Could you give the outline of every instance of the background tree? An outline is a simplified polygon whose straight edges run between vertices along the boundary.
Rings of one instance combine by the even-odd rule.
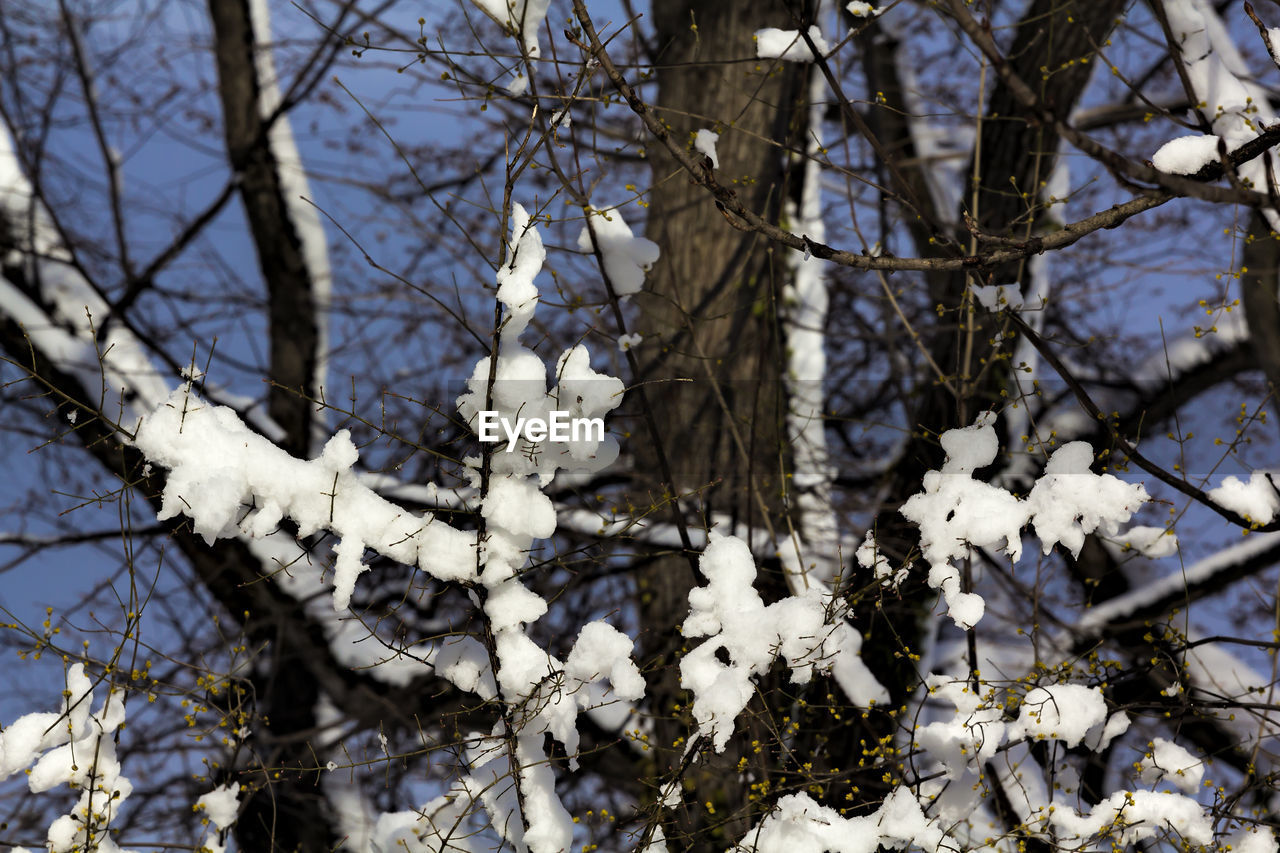
[[[0,241],[5,450],[14,494],[5,511],[7,645],[22,658],[62,663],[14,672],[2,719],[42,709],[59,683],[74,742],[95,755],[80,808],[37,794],[40,719],[2,734],[3,844],[38,846],[59,814],[57,849],[138,845],[233,844],[242,850],[535,849],[769,849],[808,838],[812,848],[1074,849],[1102,838],[1132,849],[1193,844],[1271,850],[1274,822],[1277,499],[1266,411],[1279,373],[1273,116],[1265,13],[1228,1],[835,4],[790,0],[442,4],[429,12],[392,2],[65,3],[0,2]],[[561,403],[614,413],[620,461],[539,481],[559,457],[547,446],[509,455],[474,442],[474,410],[546,402],[533,364],[542,360]],[[75,724],[89,684],[124,701]],[[627,383],[623,401],[573,351]],[[642,698],[616,631],[634,638]],[[1130,523],[1139,502],[1112,472],[1157,498]],[[715,605],[752,616],[738,636]],[[70,577],[57,589],[35,583],[52,565]],[[695,665],[729,681],[699,685]]]

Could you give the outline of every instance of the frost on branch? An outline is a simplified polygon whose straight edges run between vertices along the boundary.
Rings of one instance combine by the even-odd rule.
[[[862,636],[840,618],[830,622],[827,615],[833,610],[831,598],[814,587],[810,592],[765,605],[753,586],[757,570],[747,545],[735,537],[722,537],[714,534],[698,565],[709,584],[689,591],[690,612],[681,631],[688,638],[709,637],[680,661],[681,685],[694,694],[693,713],[701,736],[710,737],[716,751],[723,751],[733,733],[736,718],[745,708],[755,691],[753,679],[765,673],[779,654],[788,662],[793,683],[807,684],[816,672],[830,672],[852,703],[862,707],[889,700],[887,692],[860,660]],[[721,649],[729,656],[727,665],[716,657]]]
[[[998,451],[994,413],[981,414],[972,426],[945,432],[940,440],[947,456],[941,469],[925,474],[922,492],[909,499],[899,511],[920,528],[922,553],[931,566],[927,583],[942,593],[952,619],[962,628],[972,628],[982,617],[986,605],[980,596],[961,590],[960,573],[952,561],[965,559],[971,549],[1000,547],[1016,562],[1022,554],[1021,529],[1031,523],[1047,555],[1058,542],[1077,555],[1086,535],[1100,529],[1112,534],[1149,498],[1143,486],[1126,483],[1109,474],[1095,475],[1089,469],[1094,454],[1086,442],[1070,442],[1052,453],[1043,475],[1024,501],[999,487],[972,478],[975,471],[993,463]]]

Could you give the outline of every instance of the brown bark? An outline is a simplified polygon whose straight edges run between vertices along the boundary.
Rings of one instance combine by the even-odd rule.
[[[240,193],[268,294],[267,330],[270,339],[268,413],[284,432],[280,445],[296,457],[310,453],[314,384],[319,342],[314,287],[305,263],[300,237],[289,215],[277,164],[268,142],[269,123],[262,115],[256,61],[257,46],[247,0],[209,0],[226,144],[232,169],[240,179]],[[314,764],[314,753],[306,736],[316,728],[315,704],[320,695],[317,681],[309,677],[301,659],[314,650],[296,644],[283,632],[272,638],[272,658],[260,672],[259,710],[270,723],[266,728],[271,745],[268,760],[284,767]],[[307,850],[331,847],[337,838],[315,775],[304,784],[264,785],[250,796],[235,832],[245,850]],[[273,621],[282,618],[277,608],[269,618]],[[190,554],[198,570],[202,558]]]
[[[786,276],[784,252],[755,233],[734,229],[703,188],[692,183],[669,153],[657,143],[649,145],[653,184],[647,234],[664,248],[637,302],[642,312],[639,329],[656,340],[646,351],[659,353],[642,368],[674,483],[645,480],[642,500],[660,504],[676,494],[689,496],[681,505],[694,528],[717,526],[718,532],[770,531],[778,526],[785,461],[784,356],[778,318],[779,301]],[[657,54],[657,114],[678,142],[688,142],[700,127],[719,132],[717,177],[735,190],[748,208],[777,223],[792,187],[787,146],[802,150],[807,65],[755,59],[752,33],[762,26],[794,27],[785,5],[777,0],[722,1],[658,0],[653,7]],[[654,710],[658,777],[666,780],[679,764],[689,721],[673,709],[684,706],[677,670],[682,640],[671,628],[688,610],[688,591],[697,582],[686,560],[678,555],[658,560],[641,578],[644,654],[652,668],[649,679]],[[750,740],[770,741],[766,709],[753,706],[739,723],[732,747],[722,756],[707,755],[684,776],[697,779],[702,801],[680,808],[667,836],[682,849],[722,847],[740,838],[750,819],[749,783],[737,764],[744,755],[753,766]],[[641,471],[658,471],[652,452],[640,450]],[[775,569],[763,581],[779,595],[780,577]]]
[[[239,178],[239,189],[267,289],[270,347],[268,413],[286,433],[281,445],[292,454],[305,457],[309,454],[314,404],[307,399],[317,397],[320,390],[313,387],[318,356],[319,332],[316,317],[315,285],[305,264],[300,237],[289,213],[278,170],[279,166],[268,144],[269,122],[262,116],[255,60],[256,45],[247,0],[209,0],[226,142],[231,167]]]
[[[1256,366],[1262,369],[1274,395],[1280,392],[1280,291],[1280,242],[1261,211],[1254,211],[1251,215],[1249,228],[1242,256],[1241,297],[1249,332],[1249,340]]]
[[[994,87],[982,126],[977,209],[969,211],[985,232],[1013,236],[1029,232],[1040,216],[1041,195],[1057,157],[1060,140],[1055,128],[1040,121],[1001,81]],[[1042,105],[1064,119],[1071,114],[1098,62],[1097,49],[1105,44],[1128,0],[1034,0],[1022,17],[1006,56],[1012,71],[1035,89]],[[967,207],[971,197],[963,199]]]

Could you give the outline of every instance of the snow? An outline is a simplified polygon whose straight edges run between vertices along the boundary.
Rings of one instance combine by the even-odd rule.
[[[716,145],[720,135],[707,129],[699,129],[694,135],[694,146],[695,150],[705,155],[710,161],[713,169],[719,169],[720,165],[716,149]]]
[[[1118,711],[1109,717],[1105,726],[1099,731],[1095,729],[1086,734],[1085,745],[1095,752],[1099,752],[1107,748],[1114,739],[1124,734],[1130,728],[1131,720],[1124,711]]]
[[[531,225],[529,215],[523,206],[516,204],[512,208],[511,219],[512,237],[509,245],[506,263],[499,269],[497,276],[497,298],[509,309],[501,333],[503,343],[515,342],[526,328],[535,311],[538,297],[538,292],[533,280],[545,261],[546,253],[539,232]]]
[[[324,530],[340,536],[335,552],[333,605],[336,610],[347,609],[358,576],[368,568],[361,561],[366,547],[406,565],[414,565],[443,581],[466,581],[475,577],[475,534],[458,531],[426,514],[419,516],[394,505],[360,483],[351,469],[358,455],[346,429],[332,437],[317,460],[300,461],[248,428],[231,409],[204,404],[185,383],[146,419],[137,432],[136,443],[148,459],[169,469],[158,519],[163,520],[182,514],[192,519],[194,531],[210,542],[227,537],[261,538],[269,535],[286,515],[297,524],[302,538]]]
[[[66,675],[63,702],[60,712],[36,713],[25,715],[0,731],[0,781],[30,766],[44,752],[66,743],[73,738],[79,739],[85,736],[92,698],[92,683],[85,673],[83,665],[75,664],[69,668]]]
[[[105,853],[121,853],[108,832],[134,787],[124,775],[115,751],[116,733],[125,723],[124,692],[110,686],[99,710],[90,715],[93,692],[92,683],[79,662],[68,667],[62,709],[59,713],[34,713],[23,716],[0,732],[0,780],[26,769],[28,789],[37,794],[68,786],[81,793],[72,811],[55,819],[48,829],[46,849],[54,853],[67,853],[87,847]]]
[[[299,564],[274,578],[321,629],[340,664],[371,666],[372,677],[400,685],[433,670],[468,692],[502,703],[502,718],[490,734],[475,733],[446,792],[414,810],[382,815],[367,828],[372,849],[426,851],[483,849],[473,836],[478,801],[511,849],[551,853],[572,848],[573,822],[556,796],[556,767],[544,744],[548,734],[576,761],[579,712],[633,714],[645,688],[629,636],[603,620],[584,624],[563,663],[536,642],[528,628],[546,613],[547,602],[522,582],[533,546],[569,524],[615,534],[621,525],[588,512],[562,516],[545,489],[560,472],[596,471],[618,454],[614,440],[540,444],[538,458],[498,453],[484,483],[473,459],[471,487],[452,496],[485,519],[483,537],[406,510],[376,492],[357,470],[361,455],[349,432],[335,434],[313,460],[293,459],[248,427],[237,413],[197,398],[189,383],[171,394],[157,381],[136,444],[170,472],[161,517],[186,514],[200,534],[242,540],[263,566],[295,564],[302,551],[277,529],[287,516],[305,531],[336,534],[331,590],[316,567]],[[1007,782],[1025,795],[1015,806],[1032,835],[1052,828],[1064,846],[1135,842],[1171,831],[1199,845],[1214,842],[1210,813],[1191,798],[1168,792],[1117,791],[1084,815],[1032,777],[1040,769],[1020,738],[1053,740],[1097,750],[1130,725],[1124,713],[1110,714],[1098,687],[1042,683],[1021,696],[1017,720],[1009,720],[999,691],[978,695],[967,681],[921,668],[932,696],[954,707],[914,731],[921,766],[942,767],[934,788],[913,779],[892,791],[872,814],[849,818],[801,793],[784,795],[743,838],[741,847],[771,853],[959,848],[957,821],[979,810],[970,783],[999,754]],[[963,629],[978,624],[988,604],[962,589],[956,563],[976,547],[1001,547],[1016,562],[1029,527],[1047,552],[1057,543],[1077,554],[1086,534],[1105,530],[1148,557],[1172,553],[1177,541],[1161,527],[1140,527],[1114,534],[1147,497],[1142,487],[1092,473],[1093,449],[1080,441],[1059,447],[1025,500],[976,477],[1000,452],[993,413],[940,437],[946,460],[902,510],[920,525],[930,584],[942,593],[953,621]],[[797,684],[827,671],[856,705],[884,703],[889,695],[860,660],[862,637],[845,619],[841,600],[817,581],[767,606],[754,587],[757,571],[749,544],[740,538],[708,533],[700,567],[707,584],[691,591],[683,631],[693,647],[680,663],[681,684],[692,692],[698,735],[723,751],[762,674],[781,659]],[[481,360],[457,406],[468,421],[489,398],[501,412],[541,412],[561,406],[604,416],[618,406],[623,383],[593,370],[586,346],[568,347],[551,366],[521,341],[535,315],[545,249],[532,216],[518,204],[512,209],[509,254],[495,275],[505,319],[495,360]],[[88,783],[87,768],[72,765],[73,752],[95,755],[95,781],[112,794],[100,808],[104,827],[131,789],[115,760],[112,736],[124,724],[124,703],[112,693],[91,717],[92,681],[78,664],[69,670],[62,712],[28,714],[0,732],[0,778],[29,768],[32,792]],[[494,652],[470,636],[455,636],[411,654],[370,642],[358,620],[334,616],[349,604],[368,548],[468,589],[483,609]],[[821,388],[827,301],[821,263],[796,252],[787,300],[788,372]],[[801,510],[806,545],[839,541],[820,488],[830,480],[821,427],[821,394],[808,396],[799,384],[792,390],[789,434],[796,443],[796,481],[819,499]],[[591,213],[596,239],[585,229],[578,245],[598,249],[621,296],[639,289],[658,248],[633,234],[617,211]],[[4,310],[32,318],[41,346],[79,358],[90,353],[71,282],[51,324],[40,307],[0,292]],[[1188,653],[1187,678],[1194,688],[1244,693],[1271,682],[1212,646]],[[1198,758],[1170,741],[1155,737],[1136,774],[1148,785],[1170,784],[1189,794],[1196,791],[1204,773]],[[1120,615],[1175,583],[1203,580],[1278,541],[1256,536],[1247,544],[1114,602]],[[1270,521],[1280,510],[1280,500],[1261,471],[1244,482],[1230,476],[1214,493],[1221,503]],[[238,784],[203,794],[196,806],[220,832],[237,817]],[[855,557],[884,586],[895,587],[910,567],[893,569],[868,530]],[[546,3],[475,1],[493,15],[543,18]],[[49,828],[50,849],[65,850],[77,842],[77,823],[67,814]],[[805,199],[794,219],[812,239],[821,239],[820,227],[806,173]],[[1252,853],[1275,848],[1271,834],[1240,830],[1231,842]],[[988,308],[1012,303],[1017,293],[988,287],[974,294]],[[718,168],[715,133],[703,130],[693,143]],[[1060,768],[1046,768],[1070,795],[1076,781]],[[674,542],[669,528],[653,524],[639,533]],[[850,3],[853,15],[877,14],[868,3]],[[667,786],[664,804],[679,800],[678,785]],[[648,849],[667,849],[659,827]],[[642,336],[622,335],[618,347],[634,346]],[[1273,734],[1254,723],[1255,742]],[[450,500],[424,485],[429,500]]]
[[[546,17],[550,6],[550,0],[472,0],[473,4],[498,24],[521,37],[524,53],[531,61],[540,57],[540,48],[537,33]],[[507,84],[509,95],[518,96],[525,92],[529,82],[524,72],[522,63],[513,73],[512,79]]]
[[[1212,819],[1197,801],[1186,796],[1144,791],[1118,791],[1093,807],[1087,817],[1070,808],[1057,807],[1050,816],[1050,822],[1060,835],[1056,841],[1069,849],[1097,837],[1108,849],[1123,848],[1144,840],[1159,837],[1170,831],[1192,845],[1210,845],[1213,839]]]
[[[326,774],[318,781],[335,826],[337,836],[344,839],[346,848],[357,851],[368,850],[371,836],[377,817],[377,810],[372,801],[361,789],[360,781],[351,768],[342,773],[334,773],[338,766],[337,759],[349,768],[353,763],[352,755],[343,742],[347,718],[337,707],[327,693],[321,693],[314,706],[314,714],[319,734],[312,743],[316,744],[320,760],[328,759],[325,763]],[[380,731],[378,735],[384,756],[388,755],[385,735]]]
[[[1186,653],[1183,679],[1187,693],[1194,699],[1208,698],[1212,701],[1256,702],[1261,697],[1274,695],[1273,679],[1230,652],[1227,647],[1217,643],[1198,643]],[[1280,766],[1275,747],[1280,740],[1280,722],[1267,715],[1233,712],[1229,706],[1211,711],[1218,726],[1228,732],[1241,751],[1249,755],[1260,774],[1274,773]],[[1188,643],[1195,643],[1204,637],[1198,630],[1192,628],[1185,631]]]
[[[1107,545],[1119,545],[1121,555],[1126,550],[1132,550],[1149,559],[1161,559],[1177,553],[1179,543],[1176,535],[1169,529],[1163,527],[1143,526],[1134,526],[1110,539],[1106,540]]]
[[[578,239],[578,246],[582,251],[591,252],[598,247],[606,274],[616,294],[624,300],[642,289],[646,273],[658,259],[660,251],[657,244],[646,238],[635,236],[617,208],[601,210],[592,209],[587,213],[589,225],[583,227]]]
[[[973,472],[994,462],[998,449],[994,413],[982,413],[972,426],[945,432],[940,441],[947,455],[941,470],[925,473],[922,492],[909,498],[899,512],[920,527],[922,555],[930,565],[928,584],[942,593],[952,619],[962,628],[971,628],[981,619],[986,607],[981,596],[961,590],[960,575],[953,562],[967,557],[970,548],[995,548],[1003,542],[1005,553],[1016,563],[1022,554],[1021,528],[1031,523],[1046,554],[1059,542],[1077,555],[1086,535],[1100,529],[1111,533],[1149,499],[1143,486],[1125,483],[1109,474],[1095,475],[1089,469],[1094,453],[1086,442],[1072,442],[1056,450],[1025,501],[999,487],[973,478]]]
[[[758,825],[747,832],[739,848],[765,853],[873,853],[882,846],[898,850],[910,843],[923,849],[944,851],[960,849],[954,840],[950,840],[934,818],[926,817],[920,805],[906,788],[897,788],[887,796],[878,809],[870,815],[845,818],[832,808],[818,804],[806,794],[791,794],[781,797],[774,808]]]
[[[1206,165],[1219,161],[1218,147],[1220,140],[1219,136],[1198,134],[1178,137],[1163,144],[1152,157],[1152,164],[1161,171],[1172,174],[1187,175],[1194,174]]]
[[[32,301],[5,277],[0,277],[0,311],[21,325],[31,344],[60,369],[70,373],[90,393],[102,392],[99,410],[107,417],[118,417],[121,428],[132,431],[139,417],[168,395],[169,386],[151,364],[144,345],[121,323],[113,322],[103,334],[103,324],[110,315],[110,308],[74,266],[44,205],[36,198],[19,162],[8,129],[0,121],[0,214],[9,224],[28,225],[30,230],[11,235],[18,251],[16,263],[29,265],[28,279],[42,283],[40,298],[49,311]]]
[[[1208,495],[1215,503],[1240,515],[1251,521],[1261,524],[1269,524],[1280,511],[1280,497],[1268,473],[1263,471],[1253,471],[1247,481],[1243,481],[1233,475],[1226,476],[1221,485],[1208,491]]]
[[[1211,363],[1216,357],[1247,342],[1250,337],[1244,311],[1235,311],[1218,317],[1214,323],[1216,330],[1213,334],[1192,334],[1173,339],[1147,359],[1128,370],[1127,378],[1135,386],[1148,390],[1163,389],[1178,381],[1182,375]],[[1103,406],[1108,411],[1115,406]],[[1100,405],[1106,400],[1099,400]]]
[[[468,794],[459,791],[452,791],[426,803],[420,809],[381,814],[378,818],[373,833],[372,850],[411,853],[475,853],[484,848],[473,846],[466,831],[459,831],[472,803]]]
[[[690,611],[680,630],[686,638],[708,637],[680,660],[681,685],[695,695],[692,710],[700,735],[711,739],[716,752],[724,749],[734,731],[736,721],[754,694],[754,678],[766,672],[778,655],[786,659],[793,683],[809,683],[815,671],[831,671],[854,704],[863,707],[888,701],[889,695],[860,660],[861,636],[842,621],[827,622],[834,601],[816,586],[801,596],[794,595],[766,606],[753,586],[757,569],[745,541],[713,533],[711,541],[699,560],[699,568],[709,584],[689,591]],[[723,650],[730,662],[721,662],[716,653]]]
[[[832,504],[832,484],[835,474],[827,446],[825,426],[826,329],[829,302],[826,263],[805,252],[791,250],[785,255],[791,278],[784,288],[782,318],[786,349],[787,433],[792,451],[791,499],[799,514],[799,539],[783,549],[784,564],[792,593],[799,593],[811,580],[830,581],[839,567],[839,525]],[[827,82],[816,66],[808,69],[809,107],[802,186],[798,205],[788,198],[786,212],[799,234],[820,243],[827,239],[822,214],[821,172],[821,131]],[[818,8],[819,18],[830,12],[829,3],[823,1]]]
[[[1280,67],[1280,28],[1268,28],[1266,42],[1270,56],[1275,63]]]
[[[1261,128],[1273,124],[1277,118],[1271,107],[1269,93],[1256,80],[1210,0],[1162,0],[1168,25],[1181,51],[1186,74],[1196,97],[1205,105],[1200,108],[1201,115],[1209,121],[1213,135],[1219,137],[1228,152],[1234,151],[1257,136]],[[1178,171],[1217,158],[1217,140],[1184,137],[1171,151],[1165,145],[1157,154],[1161,161],[1153,164],[1166,171]],[[1238,174],[1255,188],[1267,188],[1266,164],[1261,157],[1237,168]],[[1269,209],[1266,213],[1273,229],[1280,228],[1280,216]]]
[[[220,831],[227,829],[234,823],[238,815],[240,786],[238,782],[233,784],[220,786],[209,792],[202,795],[197,801],[195,808],[203,813],[214,826]]]
[[[539,539],[549,538],[556,528],[556,514],[550,498],[536,490],[528,490],[526,481],[503,478],[491,483],[488,496],[483,503],[482,515],[493,525],[504,529],[513,535]]]
[[[1069,747],[1079,746],[1091,729],[1103,727],[1107,720],[1106,703],[1100,689],[1077,684],[1057,684],[1033,687],[1022,700],[1018,719],[1009,726],[1008,737],[1012,739],[1027,737],[1037,740],[1061,740]]]
[[[1194,795],[1198,790],[1204,775],[1204,762],[1177,744],[1158,736],[1148,744],[1148,751],[1138,764],[1141,781],[1149,785],[1154,785],[1163,780],[1169,781],[1185,794]]]
[[[546,613],[547,602],[523,584],[519,575],[536,540],[552,537],[557,525],[555,505],[541,489],[552,482],[559,470],[592,471],[611,463],[618,453],[615,439],[587,437],[565,442],[540,442],[541,453],[491,453],[487,483],[481,479],[479,458],[468,457],[473,487],[482,493],[479,510],[486,523],[484,545],[472,555],[482,563],[478,579],[497,669],[492,674],[499,695],[509,710],[492,734],[500,746],[473,751],[455,790],[482,801],[494,827],[518,848],[540,853],[558,853],[572,843],[572,821],[555,793],[555,773],[544,751],[543,738],[548,734],[566,748],[571,769],[576,768],[579,737],[576,727],[577,713],[630,702],[643,694],[643,679],[631,658],[632,640],[604,623],[586,625],[564,664],[531,639],[526,628]],[[475,425],[480,411],[490,407],[507,420],[564,409],[573,417],[603,417],[621,402],[623,383],[591,369],[588,348],[578,345],[565,350],[555,364],[556,387],[547,392],[547,365],[520,341],[536,309],[538,295],[535,283],[546,255],[539,234],[525,211],[517,205],[512,211],[512,255],[498,273],[498,297],[506,316],[494,371],[498,382],[489,383],[490,358],[480,359],[457,406],[465,421]],[[600,246],[608,265],[622,255],[633,264],[639,242],[615,213],[611,247]],[[452,665],[454,679],[469,681],[483,678],[487,669],[479,658],[461,657]],[[615,722],[631,714],[628,704],[602,715]],[[375,830],[402,833],[408,824],[402,820]],[[517,779],[518,797],[509,784],[495,784],[508,777]],[[514,743],[515,767],[503,745]]]
[[[959,126],[934,120],[935,110],[927,93],[927,87],[921,84],[917,59],[910,51],[911,35],[900,19],[890,16],[879,21],[877,26],[890,37],[881,39],[881,47],[892,51],[894,66],[900,80],[908,130],[935,211],[943,225],[955,226],[962,196],[970,180],[965,168],[975,140],[975,132],[971,123]]]
[[[1271,828],[1258,826],[1246,826],[1224,838],[1221,849],[1229,850],[1233,853],[1273,853],[1277,849],[1278,841],[1274,832]],[[1272,41],[1280,46],[1280,34],[1275,34]]]
[[[1085,536],[1097,530],[1113,534],[1120,523],[1126,522],[1149,497],[1143,486],[1126,483],[1110,474],[1096,475],[1089,470],[1094,458],[1092,447],[1088,443],[1076,441],[1065,444],[1052,454],[1041,477],[1027,498],[1036,535],[1041,539],[1044,553],[1049,554],[1054,544],[1061,544],[1077,557],[1083,545]]]
[[[969,288],[982,307],[988,311],[994,312],[1007,309],[1012,310],[1017,310],[1024,307],[1024,300],[1016,285],[974,285]]]
[[[966,628],[976,625],[982,617],[985,605],[981,598],[960,589],[960,574],[951,561],[967,556],[969,546],[992,547],[1003,541],[1007,552],[1016,560],[1021,552],[1020,530],[1029,516],[1017,498],[1000,488],[971,478],[972,471],[994,461],[998,446],[994,430],[995,415],[985,412],[973,426],[946,432],[940,440],[947,455],[941,470],[927,472],[923,482],[924,492],[913,496],[900,508],[900,513],[920,528],[922,554],[930,566],[928,584],[943,593],[951,616],[957,625]]]
[[[811,62],[816,58],[800,34],[798,30],[785,30],[774,28],[764,28],[756,31],[754,35],[758,58],[767,59],[781,59],[786,61]],[[818,26],[814,25],[809,28],[808,33],[816,49],[824,56],[831,51]]]
[[[967,679],[953,679],[937,674],[926,676],[925,683],[931,697],[947,701],[955,706],[954,718],[934,721],[918,727],[915,733],[915,742],[943,767],[943,771],[949,778],[959,780],[972,773],[991,758],[1006,740],[1006,726],[1003,708],[985,705],[973,691]]]
[[[631,658],[634,644],[630,638],[604,621],[593,621],[583,626],[565,663],[564,671],[568,677],[586,685],[605,677],[609,680],[613,694],[620,698],[628,700],[639,700],[644,695],[645,685],[643,679]]]
[[[910,568],[910,564],[900,567],[895,571],[891,563],[878,549],[873,532],[869,530],[866,532],[864,540],[855,553],[855,558],[864,569],[871,569],[876,579],[882,586],[895,590],[908,575]]]
[[[1215,575],[1232,569],[1244,562],[1280,546],[1280,532],[1253,534],[1243,542],[1221,551],[1195,563],[1148,582],[1116,598],[1093,607],[1081,617],[1073,628],[1073,632],[1082,639],[1095,636],[1108,626],[1129,617],[1134,613],[1159,601],[1174,597],[1187,588],[1209,585]]]

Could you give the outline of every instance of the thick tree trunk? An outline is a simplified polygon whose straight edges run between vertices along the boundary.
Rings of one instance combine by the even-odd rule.
[[[786,364],[778,317],[779,301],[787,273],[784,255],[757,235],[734,228],[703,189],[691,183],[665,151],[651,145],[653,180],[647,235],[663,246],[663,255],[649,275],[648,290],[638,297],[649,360],[643,371],[673,482],[664,482],[653,450],[639,451],[641,471],[653,474],[642,482],[642,499],[656,505],[686,494],[680,505],[691,527],[766,536],[779,526],[786,464],[784,370]],[[799,161],[780,146],[802,151],[807,66],[755,58],[754,31],[764,26],[794,27],[785,4],[776,0],[657,0],[652,7],[657,36],[658,114],[683,141],[702,128],[718,132],[718,174],[752,210],[780,222],[792,180],[800,180]],[[689,727],[679,683],[678,660],[683,642],[670,628],[688,611],[688,590],[697,582],[684,555],[659,558],[642,577],[643,652],[650,663],[658,778],[667,780],[680,762]],[[706,755],[684,774],[697,779],[703,802],[682,805],[666,835],[680,849],[723,848],[741,837],[761,799],[752,797],[751,783],[742,769],[767,757],[753,754],[750,741],[771,742],[767,710],[756,703],[739,722],[739,733],[723,756]],[[782,577],[775,566],[762,571],[762,585],[781,595]]]

